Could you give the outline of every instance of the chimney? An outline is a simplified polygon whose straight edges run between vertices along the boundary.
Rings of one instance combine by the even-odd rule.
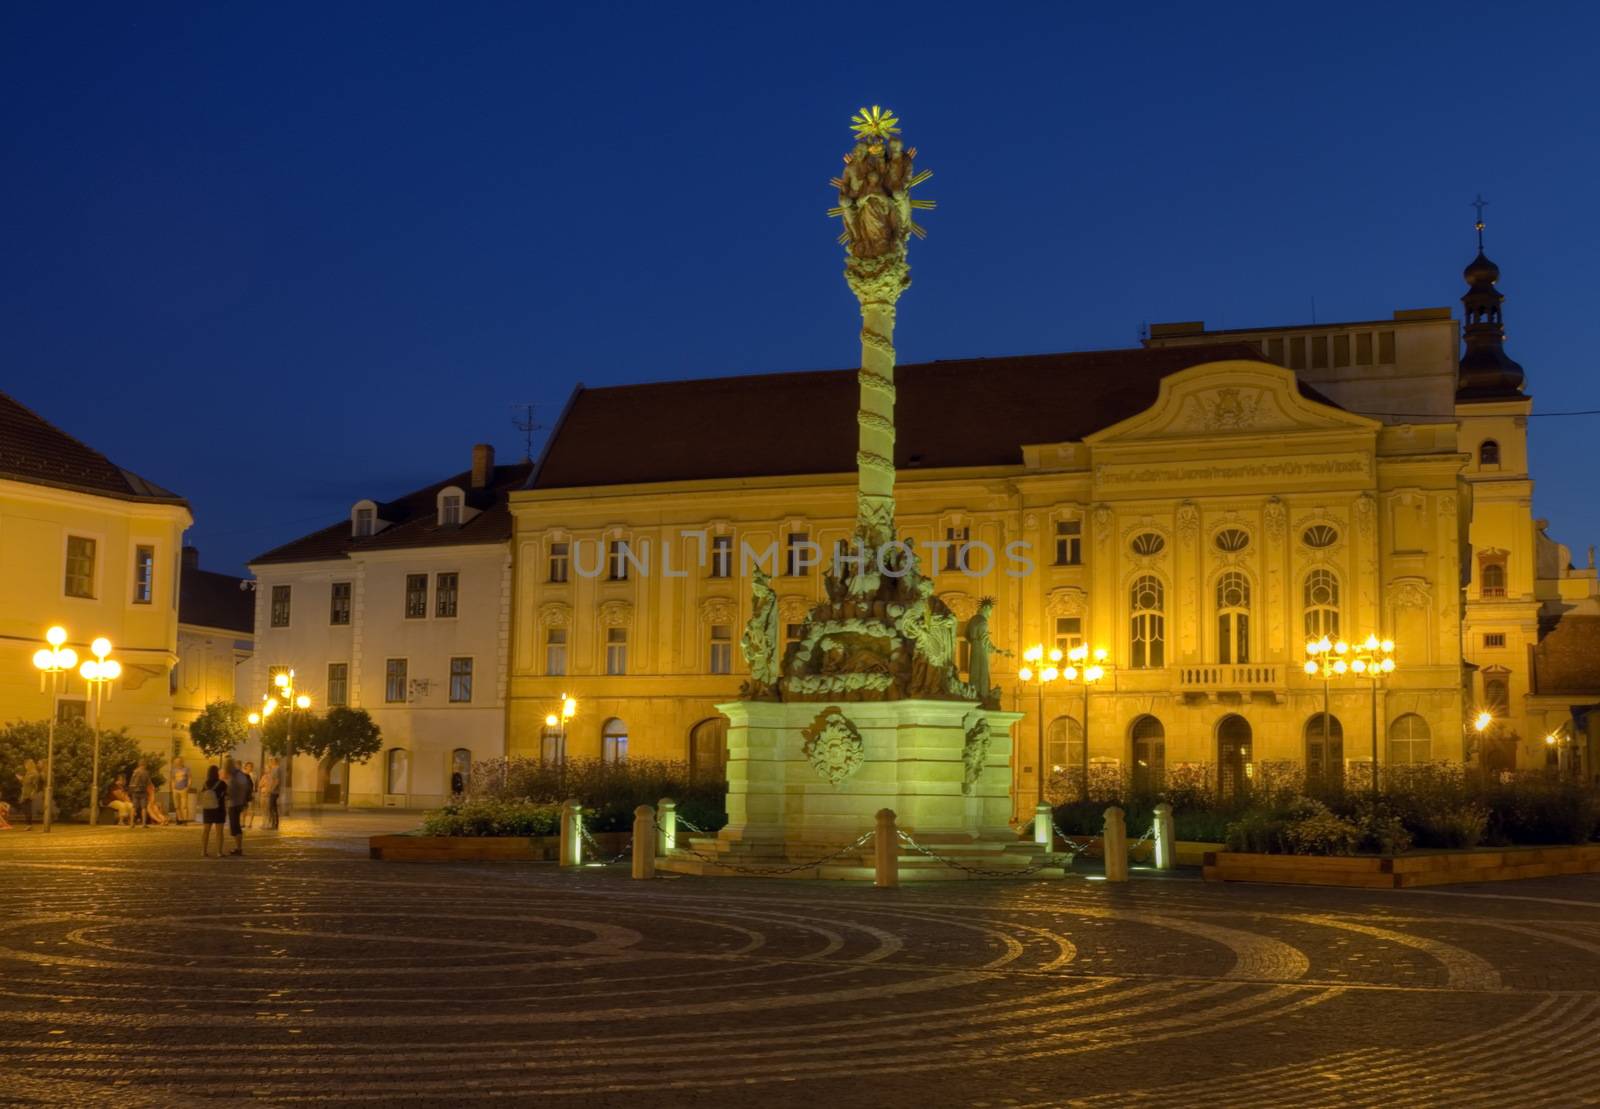
[[[199,547],[187,545],[182,548],[181,563],[183,569],[199,570]]]
[[[494,468],[494,447],[488,444],[477,444],[473,446],[472,457],[471,484],[473,489],[482,489],[490,484]]]

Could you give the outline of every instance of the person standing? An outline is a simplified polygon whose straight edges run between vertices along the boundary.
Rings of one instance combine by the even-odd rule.
[[[42,780],[38,763],[33,759],[24,759],[23,771],[17,775],[21,783],[20,801],[27,811],[27,830],[32,830],[34,822],[37,799],[42,791]]]
[[[190,772],[181,756],[174,756],[171,768],[171,783],[174,817],[178,825],[185,825],[191,820],[190,787]]]
[[[266,798],[266,828],[277,830],[280,824],[280,811],[279,807],[282,776],[280,760],[274,756],[268,763],[263,773],[262,788]]]
[[[250,780],[252,801],[259,803],[261,798],[257,798],[255,764],[251,761],[246,761],[243,765],[243,774]],[[253,829],[255,816],[255,805],[251,805],[244,813],[242,822],[244,827]]]
[[[243,830],[242,819],[250,804],[254,791],[254,780],[230,758],[225,764],[227,771],[227,808],[229,831],[234,841],[234,847],[228,854],[238,856],[243,855]]]
[[[212,828],[216,829],[217,857],[221,858],[223,854],[223,829],[227,816],[227,785],[220,776],[217,765],[210,765],[207,770],[206,777],[198,792],[198,803],[202,825],[202,856],[208,857]]]
[[[133,825],[138,826],[147,826],[146,809],[149,789],[151,782],[149,773],[142,759],[136,763],[128,782],[127,791],[133,805]]]

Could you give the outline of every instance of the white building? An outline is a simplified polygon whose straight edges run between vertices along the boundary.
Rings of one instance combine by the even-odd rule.
[[[264,553],[249,564],[256,579],[256,651],[251,684],[238,697],[247,706],[259,701],[280,669],[293,668],[297,690],[310,694],[317,710],[342,704],[367,709],[384,734],[384,750],[376,759],[352,769],[349,794],[352,805],[415,807],[438,805],[450,795],[452,773],[465,773],[473,760],[504,755],[507,647],[510,635],[511,533],[507,494],[526,480],[531,463],[495,467],[491,446],[474,446],[471,469],[390,501],[364,499],[351,506],[349,518]],[[301,758],[295,768],[295,802],[342,798],[342,766]]]

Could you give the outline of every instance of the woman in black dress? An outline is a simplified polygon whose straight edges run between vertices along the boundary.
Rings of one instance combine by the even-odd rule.
[[[209,845],[214,827],[216,831],[217,857],[221,858],[223,851],[223,827],[226,820],[226,786],[220,777],[218,767],[213,764],[208,768],[206,777],[197,794],[196,805],[201,810],[202,824],[202,856],[209,856]]]

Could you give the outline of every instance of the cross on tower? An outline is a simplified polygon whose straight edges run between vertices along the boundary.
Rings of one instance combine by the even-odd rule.
[[[1481,254],[1483,247],[1483,233],[1485,226],[1483,215],[1483,209],[1489,203],[1479,194],[1471,205],[1476,209],[1477,215],[1475,226],[1478,237],[1478,248]]]

